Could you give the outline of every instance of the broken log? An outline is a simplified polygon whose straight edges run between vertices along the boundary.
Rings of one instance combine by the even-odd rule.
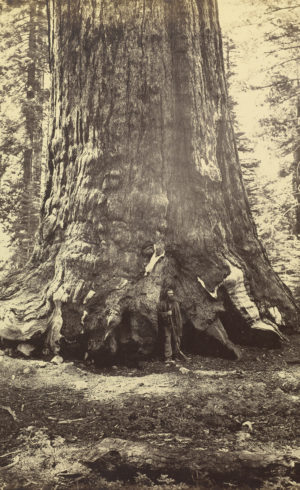
[[[296,481],[300,482],[300,451],[296,451],[285,454],[278,452],[266,453],[261,450],[255,451],[239,450],[226,452],[200,448],[186,449],[183,454],[182,448],[166,447],[156,447],[154,443],[150,444],[146,442],[136,442],[115,438],[106,438],[84,454],[83,463],[109,480],[132,481],[138,473],[145,474],[153,481],[157,481],[161,475],[167,475],[176,482],[199,483],[208,477],[214,483],[233,481],[237,483],[258,484],[263,482],[270,477],[281,476],[288,476]]]

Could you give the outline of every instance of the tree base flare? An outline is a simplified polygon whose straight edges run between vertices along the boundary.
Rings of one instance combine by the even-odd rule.
[[[245,335],[260,342],[262,337],[273,346],[275,339],[286,340],[273,319],[279,319],[282,327],[282,315],[277,307],[259,308],[250,296],[246,278],[241,266],[221,257],[219,262],[208,257],[206,263],[198,265],[196,261],[190,262],[188,255],[178,256],[169,249],[159,254],[144,275],[141,261],[141,275],[136,277],[124,276],[107,277],[105,281],[100,277],[93,281],[76,278],[74,272],[62,265],[62,257],[56,257],[54,270],[49,264],[42,266],[35,271],[27,271],[8,279],[2,290],[5,295],[1,305],[0,337],[18,344],[26,341],[36,347],[35,354],[45,348],[56,354],[60,353],[68,358],[93,359],[100,365],[132,362],[149,357],[162,355],[163,335],[157,312],[162,292],[169,283],[175,288],[183,318],[183,348],[188,352],[222,356],[234,359],[240,359],[240,350],[233,342],[239,343],[239,336]],[[213,295],[206,285],[207,277],[216,279]],[[225,315],[229,316],[234,313],[234,321],[223,321]],[[200,279],[200,271],[209,268],[209,274],[201,274],[205,279]],[[143,260],[147,265],[149,257],[149,253]],[[233,326],[238,333],[232,337]],[[45,274],[49,280],[45,285]]]

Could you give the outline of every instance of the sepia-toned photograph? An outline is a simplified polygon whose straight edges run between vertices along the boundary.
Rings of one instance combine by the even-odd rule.
[[[300,12],[298,0],[0,0],[0,490],[253,490],[300,489]]]

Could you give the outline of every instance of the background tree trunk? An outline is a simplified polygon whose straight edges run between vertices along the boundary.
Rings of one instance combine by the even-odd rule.
[[[274,322],[296,326],[296,308],[290,294],[273,271],[257,238],[244,188],[226,102],[227,98],[216,0],[134,1],[109,2],[102,0],[55,1],[49,2],[52,80],[52,128],[49,149],[49,178],[43,206],[40,239],[32,260],[32,267],[15,278],[8,278],[4,286],[0,335],[5,338],[25,340],[37,334],[46,335],[46,342],[55,350],[63,337],[69,342],[77,342],[104,359],[106,355],[148,354],[153,351],[158,334],[157,305],[163,287],[171,282],[181,303],[185,335],[194,341],[210,337],[229,352],[236,352],[221,323],[221,318],[233,341],[261,328],[279,334]],[[209,294],[221,284],[216,300]]]
[[[44,81],[48,73],[45,65],[47,61],[46,50],[47,21],[45,4],[43,0],[15,0],[2,2],[1,8],[3,13],[0,38],[4,69],[1,72],[1,105],[3,109],[1,115],[1,124],[3,128],[0,141],[1,163],[1,200],[0,207],[1,223],[14,248],[13,267],[24,265],[28,260],[34,248],[35,236],[39,222],[39,215],[41,204],[41,170],[45,162],[45,141],[42,130],[49,92],[46,88]],[[16,175],[13,179],[9,175]]]
[[[39,211],[41,203],[41,179],[43,140],[42,128],[43,122],[43,110],[47,96],[43,86],[43,77],[45,69],[46,52],[45,47],[45,23],[46,25],[45,7],[42,1],[30,0],[28,7],[29,13],[28,26],[27,78],[25,86],[26,94],[22,109],[25,119],[24,123],[26,131],[26,147],[24,151],[23,165],[24,175],[23,179],[24,185],[21,210],[21,222],[27,235],[22,244],[25,261],[29,258],[33,250],[34,244],[34,237],[38,227],[39,221]]]
[[[296,205],[297,203],[296,212],[296,220],[295,233],[300,236],[300,96],[298,96],[297,101],[297,114],[296,141],[295,160],[293,181],[294,185],[294,190],[296,198]],[[300,80],[298,80],[298,87],[300,87]]]

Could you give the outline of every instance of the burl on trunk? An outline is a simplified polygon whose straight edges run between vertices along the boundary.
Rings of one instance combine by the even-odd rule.
[[[237,356],[238,352],[232,341],[242,341],[265,335],[282,337],[277,325],[296,326],[297,311],[291,295],[273,271],[256,234],[244,188],[228,111],[222,52],[222,45],[216,0],[55,0],[49,3],[50,57],[52,73],[52,126],[49,149],[49,178],[42,210],[39,237],[33,257],[25,270],[6,279],[2,286],[0,337],[13,340],[42,342],[54,350],[78,345],[103,361],[114,356],[142,356],[152,353],[156,348],[159,330],[157,308],[162,290],[171,285],[180,303],[183,320],[183,341],[197,350],[205,346]]]

